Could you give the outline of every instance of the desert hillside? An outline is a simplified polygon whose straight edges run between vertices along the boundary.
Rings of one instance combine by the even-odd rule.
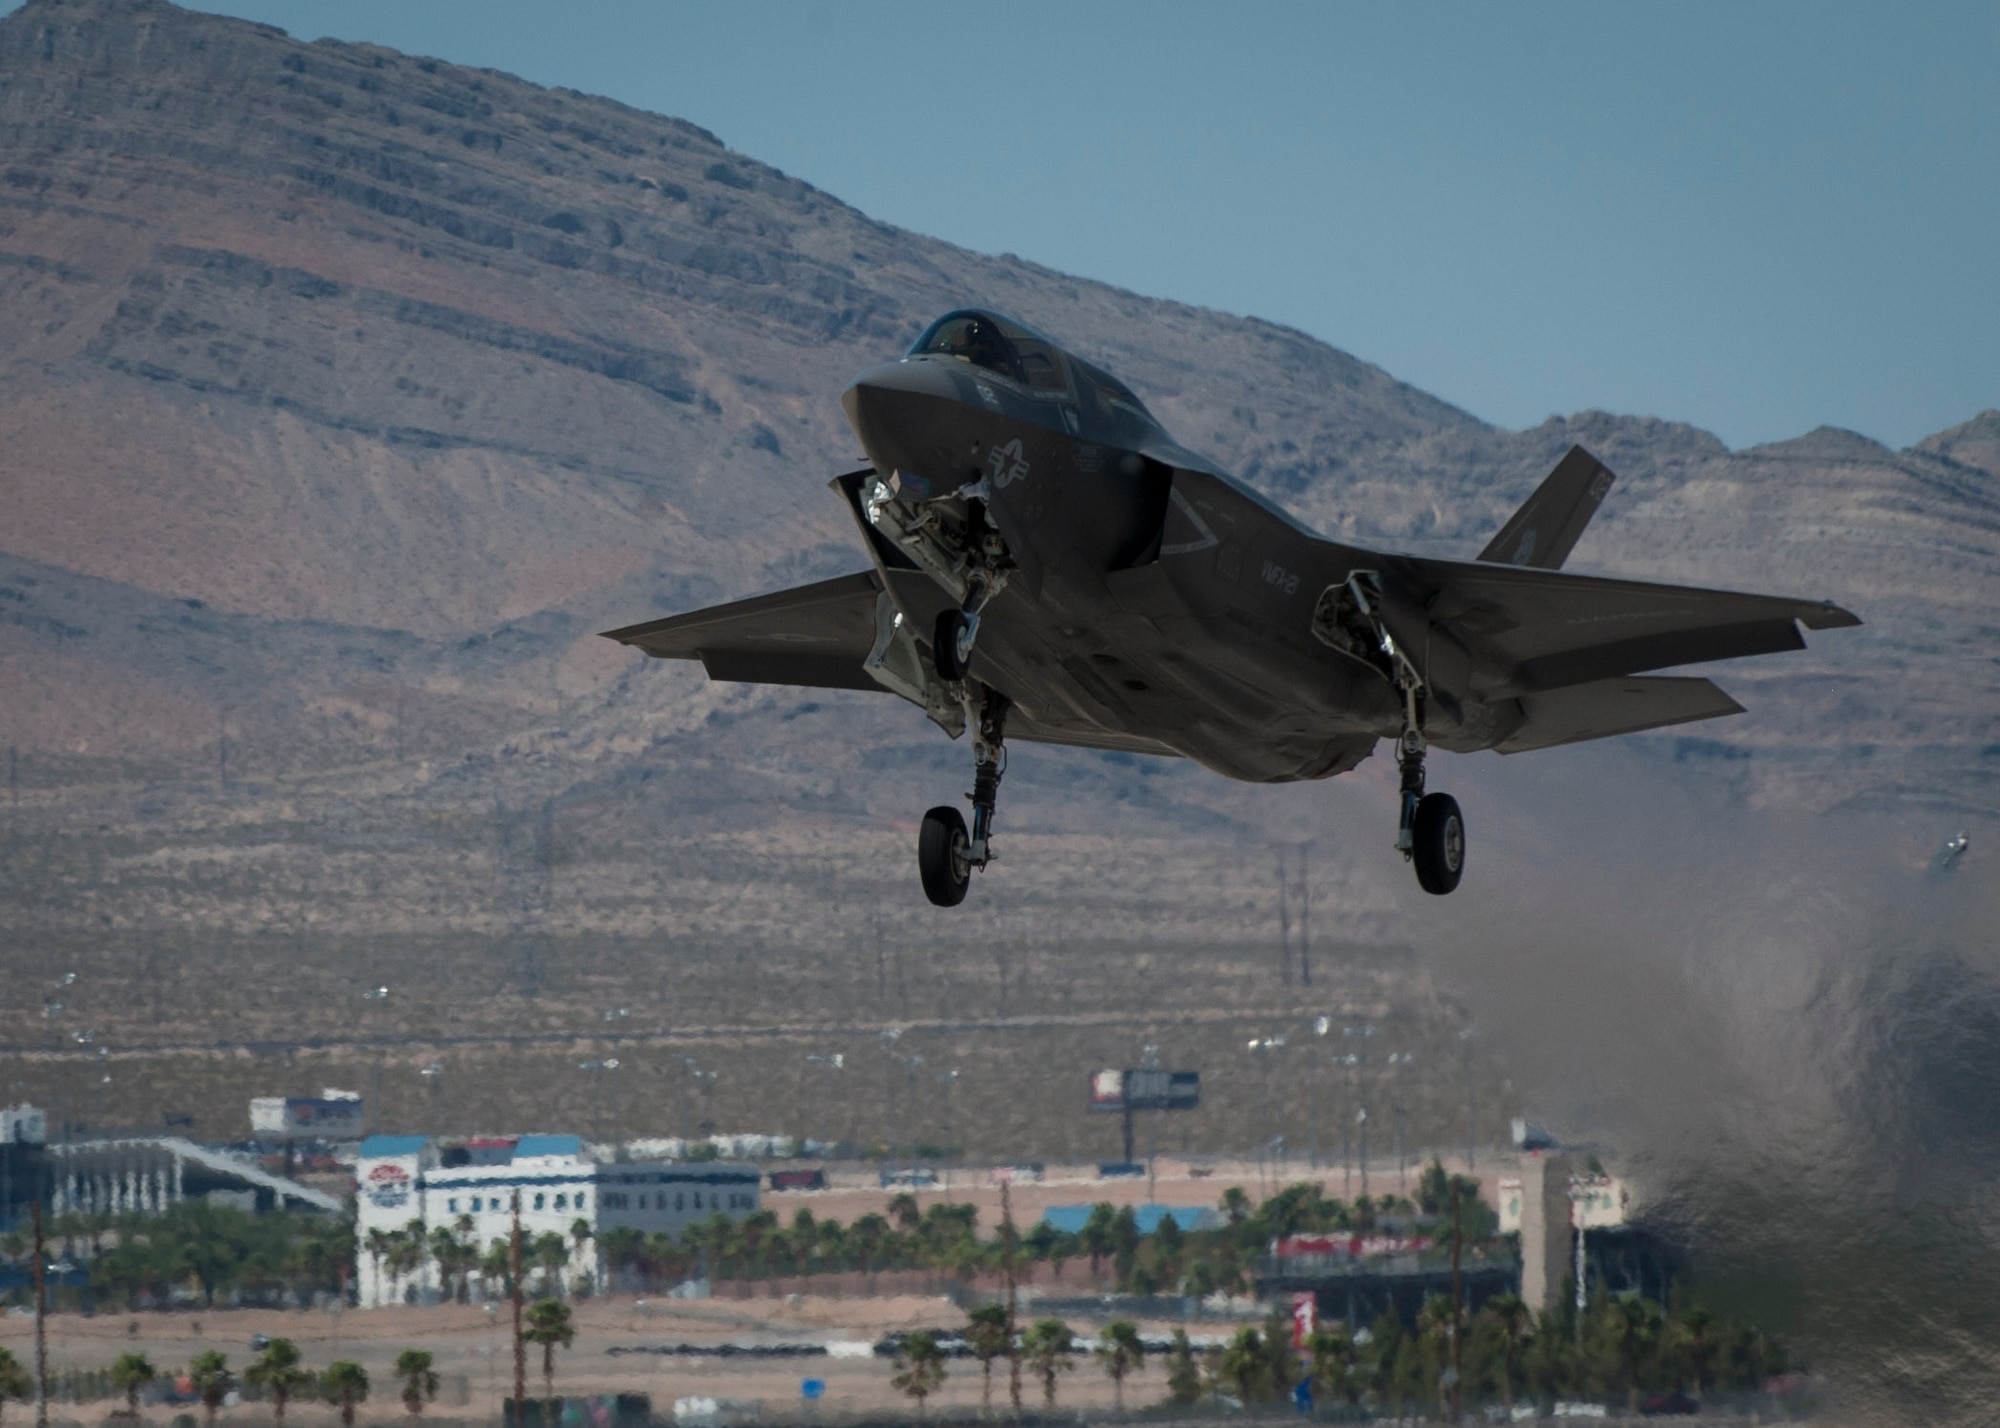
[[[1999,812],[2000,411],[1897,452],[1830,428],[1743,452],[1670,420],[1585,413],[1503,432],[1294,330],[1132,294],[885,226],[684,122],[489,72],[207,16],[154,0],[32,0],[0,22],[0,719],[10,775],[0,862],[0,980],[0,1029],[22,1094],[68,1099],[74,1116],[144,1121],[187,1109],[229,1134],[238,1091],[367,1078],[406,1121],[453,1113],[577,1119],[607,1093],[564,1069],[608,1033],[650,1038],[615,1115],[671,1124],[684,1114],[680,1058],[720,1036],[741,1063],[725,1120],[779,1119],[802,1050],[838,1044],[864,1054],[888,1022],[931,1039],[934,1071],[977,1046],[995,1049],[989,1135],[1087,1149],[1065,1080],[1159,1039],[1210,1058],[1317,1005],[1398,1025],[1442,1067],[1424,1093],[1434,1134],[1462,1121],[1452,1004],[1423,976],[1404,869],[1387,853],[1381,761],[1334,787],[1253,791],[1155,760],[1020,750],[1003,805],[1006,860],[953,922],[921,904],[910,862],[915,817],[962,787],[967,756],[893,698],[706,685],[695,670],[647,665],[594,631],[862,566],[849,521],[824,484],[856,459],[835,398],[856,369],[902,349],[932,315],[970,301],[1013,312],[1124,377],[1175,432],[1320,528],[1356,540],[1469,556],[1570,444],[1582,441],[1621,475],[1572,567],[1836,600],[1868,621],[1792,655],[1719,672],[1749,715],[1571,758],[1697,789],[1717,806],[1794,817],[1864,809],[1965,820]],[[1279,950],[1278,849],[1310,840],[1316,982]],[[1480,810],[1508,839],[1494,859],[1534,860],[1538,813]],[[80,1016],[131,1065],[103,1088],[71,1034]],[[1262,1092],[1246,1072],[1204,1133],[1231,1135]],[[68,1021],[42,1016],[45,980],[79,970]],[[1441,765],[1435,783],[1490,783],[1490,759]],[[442,1055],[456,1071],[419,1083],[414,1068]]]

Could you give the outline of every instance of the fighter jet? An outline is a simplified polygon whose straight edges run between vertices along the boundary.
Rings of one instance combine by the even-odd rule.
[[[989,311],[959,310],[932,322],[905,357],[863,370],[840,399],[869,464],[830,483],[853,517],[872,568],[826,581],[607,632],[654,657],[699,660],[713,680],[891,692],[916,705],[953,740],[971,731],[971,827],[952,804],[925,813],[917,845],[921,884],[933,904],[955,906],[995,856],[995,812],[1009,739],[1189,759],[1232,779],[1266,783],[1325,778],[1352,770],[1386,738],[1397,756],[1402,797],[1395,841],[1426,893],[1450,894],[1465,871],[1466,821],[1452,796],[1426,789],[1427,751],[1517,753],[1743,711],[1709,679],[1645,672],[1805,647],[1801,632],[1861,623],[1832,603],[1563,574],[1561,568],[1615,477],[1577,446],[1470,562],[1375,551],[1322,537],[1210,461],[1176,443],[1127,385],[1024,325]]]

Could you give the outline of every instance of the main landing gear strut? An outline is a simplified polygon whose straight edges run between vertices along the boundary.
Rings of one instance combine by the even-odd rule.
[[[998,788],[1006,766],[1004,732],[1008,704],[1004,695],[985,689],[967,695],[967,710],[973,730],[974,784],[970,796],[974,813],[970,833],[956,806],[940,805],[925,813],[919,836],[919,866],[922,883],[929,900],[937,906],[956,906],[965,899],[973,869],[985,867],[995,857],[991,842]]]
[[[1314,632],[1324,643],[1360,655],[1371,643],[1376,651],[1363,655],[1395,686],[1402,705],[1402,726],[1398,741],[1400,813],[1396,846],[1414,866],[1422,890],[1435,895],[1449,894],[1460,884],[1466,847],[1463,817],[1455,800],[1445,793],[1425,793],[1425,719],[1426,687],[1424,678],[1389,631],[1380,611],[1381,589],[1376,575],[1355,571],[1341,587],[1329,587],[1315,616]]]
[[[1413,865],[1422,890],[1435,895],[1449,894],[1458,886],[1463,870],[1465,846],[1464,822],[1457,802],[1447,793],[1425,793],[1425,757],[1427,746],[1422,730],[1422,692],[1413,682],[1403,682],[1405,717],[1398,748],[1401,795],[1400,820],[1396,846]]]

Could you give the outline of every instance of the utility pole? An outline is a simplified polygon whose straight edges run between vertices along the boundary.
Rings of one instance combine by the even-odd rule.
[[[1462,1225],[1460,1209],[1461,1191],[1459,1178],[1453,1177],[1451,1182],[1452,1248],[1452,1292],[1453,1314],[1452,1339],[1452,1417],[1455,1424],[1460,1419],[1462,1358],[1461,1350],[1464,1324],[1464,1306],[1461,1275]]]
[[[1020,1354],[1016,1339],[1017,1300],[1015,1262],[1015,1226],[1011,1211],[1011,1177],[1001,1183],[1002,1235],[1003,1261],[1007,1297],[1006,1306],[1006,1337],[1010,1367],[1009,1391],[1011,1404],[1018,1419],[1021,1408],[1021,1374]]]
[[[1467,1122],[1468,1174],[1476,1173],[1476,1111],[1470,1055],[1470,1045],[1473,1032],[1469,1026],[1461,1032],[1462,1064],[1467,1100]]]
[[[513,1428],[523,1428],[525,1413],[526,1351],[523,1330],[522,1232],[520,1219],[521,1193],[517,1188],[512,1194],[512,1224],[510,1242],[511,1304],[513,1344],[514,1392]]]
[[[1310,843],[1300,845],[1299,856],[1300,938],[1299,951],[1300,982],[1302,986],[1311,987],[1310,955],[1310,918],[1311,912],[1310,889],[1307,860]]]
[[[1583,1325],[1588,1299],[1586,1283],[1586,1246],[1581,1201],[1573,1178],[1570,1191],[1571,1212],[1575,1227],[1574,1278],[1575,1339],[1580,1344],[1582,1339]]]
[[[1281,985],[1291,985],[1291,948],[1289,906],[1289,888],[1287,879],[1286,860],[1281,846],[1278,854],[1277,877],[1279,900]]]
[[[46,1285],[46,1254],[41,1201],[38,1196],[32,1205],[34,1252],[33,1279],[35,1294],[35,1342],[37,1407],[36,1416],[37,1428],[48,1428],[48,1376],[46,1334],[47,1300]]]

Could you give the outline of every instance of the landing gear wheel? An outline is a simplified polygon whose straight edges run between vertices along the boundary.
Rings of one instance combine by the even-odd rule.
[[[933,663],[938,676],[946,682],[958,682],[965,678],[972,647],[973,621],[963,609],[949,608],[940,613],[934,626],[933,641]]]
[[[968,855],[969,839],[964,819],[956,808],[946,805],[929,809],[922,820],[919,841],[919,861],[921,880],[927,896],[933,904],[943,907],[956,906],[962,902],[968,890],[971,868]]]
[[[1464,865],[1465,833],[1462,815],[1455,799],[1444,793],[1430,793],[1418,802],[1412,826],[1412,855],[1418,880],[1424,891],[1436,895],[1449,894],[1459,885]]]

